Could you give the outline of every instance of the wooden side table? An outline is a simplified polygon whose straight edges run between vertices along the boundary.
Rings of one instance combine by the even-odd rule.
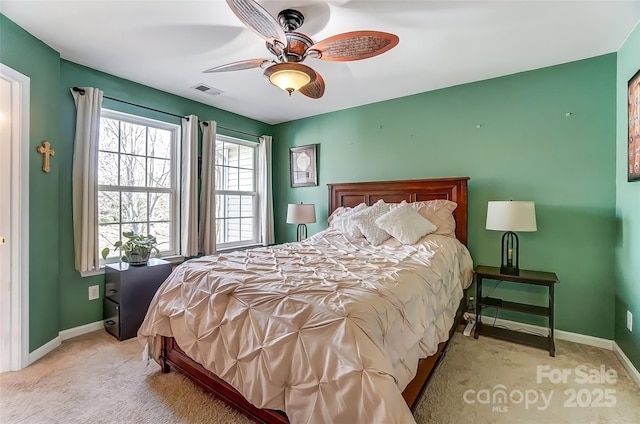
[[[559,282],[556,273],[526,270],[520,270],[519,275],[506,275],[500,273],[500,268],[480,265],[475,268],[476,280],[476,313],[477,321],[474,334],[474,338],[484,335],[549,350],[550,356],[555,356],[554,327],[554,285]],[[522,312],[547,317],[549,332],[547,337],[482,324],[482,309],[489,307]],[[489,297],[482,297],[482,279],[487,279],[517,283],[546,286],[548,290],[548,306],[540,306],[515,302]]]

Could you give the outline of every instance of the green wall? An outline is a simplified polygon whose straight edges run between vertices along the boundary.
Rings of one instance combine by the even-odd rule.
[[[619,225],[616,247],[617,271],[617,283],[615,295],[615,340],[637,369],[640,369],[640,181],[627,183],[627,138],[628,134],[627,95],[627,82],[640,68],[640,25],[637,26],[618,53],[617,60],[617,134],[616,195],[617,216]],[[633,332],[628,331],[626,325],[626,315],[628,309],[633,315]]]
[[[616,238],[615,205],[615,120],[616,54],[610,55],[377,103],[277,125],[274,132],[274,200],[277,242],[295,240],[294,226],[284,224],[287,203],[315,203],[319,222],[309,228],[311,234],[325,228],[327,205],[327,183],[453,176],[469,176],[469,247],[476,264],[498,265],[501,233],[484,230],[487,200],[533,200],[536,204],[538,232],[521,234],[521,268],[555,271],[561,280],[556,289],[556,329],[610,339],[614,337],[614,245]],[[288,169],[288,148],[318,142],[319,187],[290,188]],[[506,284],[498,288],[494,295],[538,302],[544,302],[543,292]],[[528,317],[500,313],[499,317],[537,323]]]
[[[61,145],[58,114],[58,90],[60,74],[60,57],[58,53],[26,32],[0,13],[0,62],[25,75],[30,78],[30,108],[29,207],[29,302],[30,306],[29,323],[29,348],[30,352],[41,346],[58,336],[59,326],[58,303],[59,284],[58,279],[59,258],[58,243],[58,221],[60,160],[59,149]],[[51,173],[45,173],[41,170],[43,157],[35,150],[43,140],[49,141],[57,154],[51,160]]]
[[[67,61],[62,60],[60,66],[60,80],[57,84],[61,139],[56,156],[60,165],[60,233],[59,240],[60,262],[60,329],[62,330],[102,320],[102,300],[88,301],[88,286],[98,284],[103,286],[105,276],[81,277],[74,267],[71,184],[72,178],[72,164],[76,109],[70,90],[72,86],[88,86],[100,88],[106,96],[138,104],[179,115],[195,114],[202,120],[216,120],[219,125],[240,130],[254,134],[271,134],[270,125],[132,82]],[[103,102],[103,108],[110,109],[173,123],[180,125],[179,118],[114,101],[106,98]],[[241,137],[237,134],[218,129],[218,133]]]
[[[316,202],[319,222],[309,227],[311,232],[322,230],[327,206],[327,183],[338,182],[470,175],[469,247],[477,264],[498,264],[500,233],[483,230],[487,201],[500,199],[535,200],[539,231],[521,234],[522,267],[554,271],[559,275],[556,309],[558,329],[610,339],[615,339],[638,367],[638,338],[624,332],[624,315],[628,306],[634,312],[635,328],[640,328],[638,282],[631,279],[640,274],[638,262],[630,259],[640,256],[640,218],[637,214],[640,183],[626,183],[616,159],[616,121],[618,160],[624,160],[626,79],[640,67],[636,54],[640,37],[637,29],[617,56],[613,54],[562,65],[406,97],[286,123],[274,127],[59,59],[59,54],[0,14],[0,61],[31,78],[30,187],[30,351],[57,337],[58,331],[101,320],[102,302],[87,300],[87,286],[104,282],[102,276],[82,278],[74,269],[71,206],[71,171],[75,110],[69,88],[75,85],[100,87],[106,95],[182,115],[194,113],[204,120],[215,119],[222,125],[258,134],[274,134],[274,196],[277,242],[295,239],[295,227],[284,224],[287,202]],[[288,147],[319,142],[319,187],[289,188]],[[495,290],[497,296],[543,301],[543,293],[504,285]],[[50,174],[41,173],[41,158],[34,150],[42,140],[49,140],[56,150]],[[105,99],[104,107],[177,123],[177,119]],[[505,318],[529,321],[527,317],[500,316]],[[616,269],[620,280],[614,297]]]
[[[74,268],[72,221],[71,175],[75,124],[75,106],[69,89],[73,86],[91,86],[100,88],[108,96],[180,115],[197,114],[201,120],[216,120],[219,125],[255,134],[270,134],[272,127],[264,123],[119,78],[61,59],[58,53],[0,14],[0,62],[31,78],[30,142],[32,154],[30,158],[30,226],[29,343],[31,352],[57,337],[60,331],[102,320],[102,300],[88,301],[88,286],[98,284],[102,288],[104,279],[102,275],[82,278]],[[105,99],[102,107],[179,124],[178,118]],[[41,171],[42,160],[35,148],[44,140],[50,141],[56,153],[51,162],[51,172],[46,174]],[[219,128],[218,133],[239,136]]]

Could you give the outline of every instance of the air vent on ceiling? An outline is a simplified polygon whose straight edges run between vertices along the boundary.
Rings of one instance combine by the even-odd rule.
[[[204,84],[201,83],[191,87],[197,90],[214,96],[219,95],[223,93],[222,91],[213,87],[208,86]]]

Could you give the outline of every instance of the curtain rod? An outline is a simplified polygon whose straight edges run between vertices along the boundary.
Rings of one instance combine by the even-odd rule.
[[[153,111],[180,118],[189,120],[189,116],[184,116],[160,110],[137,104],[103,95],[103,98],[123,103],[137,107]],[[229,131],[257,138],[260,138],[261,136],[230,128],[225,127],[217,124],[217,128],[220,128]],[[83,95],[85,94],[85,90],[74,86],[72,89],[73,91]],[[207,122],[201,121],[205,126],[209,125]]]

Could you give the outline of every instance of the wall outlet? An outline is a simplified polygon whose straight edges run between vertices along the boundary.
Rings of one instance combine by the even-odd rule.
[[[632,325],[633,319],[631,311],[627,311],[627,328],[631,333],[632,329]]]
[[[99,294],[99,285],[95,285],[93,286],[89,286],[88,290],[88,294],[89,300],[92,300],[99,299],[100,295]]]

